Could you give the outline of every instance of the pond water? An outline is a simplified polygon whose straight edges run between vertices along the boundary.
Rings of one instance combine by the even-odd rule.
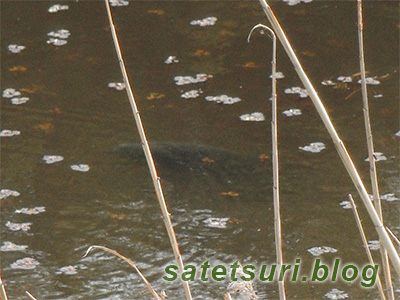
[[[183,299],[180,282],[163,280],[165,266],[175,263],[148,171],[138,146],[139,138],[125,91],[111,36],[104,3],[100,1],[59,2],[61,9],[52,8],[54,1],[1,1],[1,91],[14,88],[3,93],[1,101],[1,131],[1,146],[1,241],[1,270],[10,299],[27,299],[26,289],[40,299],[152,299],[136,273],[114,257],[98,251],[82,259],[87,248],[94,244],[110,247],[133,260],[158,291],[165,290],[171,299]],[[250,28],[259,23],[268,24],[258,1],[130,1],[129,5],[112,8],[126,65],[150,145],[154,147],[157,164],[185,264],[199,265],[203,263],[230,265],[237,260],[244,264],[273,264],[275,259],[273,221],[270,120],[270,77],[271,43],[265,34],[255,33],[249,45],[246,41]],[[308,250],[313,247],[324,247],[321,257],[327,264],[340,257],[343,264],[353,263],[364,266],[367,262],[352,213],[339,205],[350,192],[355,198],[370,241],[377,240],[377,235],[321,121],[308,97],[301,92],[302,86],[283,50],[278,46],[278,68],[284,77],[278,80],[280,165],[281,169],[281,204],[284,261],[290,263],[300,257],[305,274],[309,274],[315,257]],[[342,78],[359,72],[355,1],[315,1],[291,6],[282,1],[271,1],[274,10],[305,69],[324,102],[363,179],[368,182],[368,167],[358,77]],[[394,193],[382,204],[386,223],[396,235],[400,235],[399,117],[399,4],[393,1],[372,1],[364,3],[366,63],[372,85],[368,85],[372,126],[376,151],[384,158],[377,163],[381,194]],[[332,288],[342,291],[352,299],[378,299],[378,290],[361,288],[359,281],[348,283],[338,281],[319,283],[287,283],[287,297],[293,299],[325,299]],[[221,299],[230,281],[196,281],[190,284],[195,299]],[[260,299],[277,299],[277,284],[255,281],[255,288]],[[394,275],[398,297],[400,283]],[[251,117],[265,121],[242,121]]]

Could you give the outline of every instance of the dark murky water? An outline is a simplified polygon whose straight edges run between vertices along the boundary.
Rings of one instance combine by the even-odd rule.
[[[123,155],[114,149],[120,144],[139,142],[138,136],[125,91],[108,88],[109,83],[122,81],[109,29],[104,3],[100,1],[63,2],[70,9],[51,14],[47,10],[56,2],[36,1],[1,1],[1,89],[14,88],[30,99],[26,103],[13,104],[10,97],[1,99],[1,130],[18,130],[21,134],[10,137],[1,137],[1,189],[9,189],[21,193],[1,200],[1,246],[6,242],[29,246],[21,251],[1,252],[2,276],[11,299],[27,299],[23,291],[28,290],[40,299],[151,299],[146,289],[134,272],[116,259],[100,252],[81,260],[88,245],[99,244],[110,247],[133,259],[158,291],[166,290],[170,299],[182,299],[181,284],[163,281],[164,267],[174,261],[147,169],[142,160]],[[128,6],[112,8],[125,60],[150,144],[178,143],[159,157],[160,173],[185,262],[199,265],[204,262],[230,264],[236,260],[257,265],[273,263],[275,259],[270,164],[270,82],[269,78],[270,41],[258,33],[248,45],[245,38],[254,24],[267,22],[257,1],[209,2],[131,1]],[[313,258],[306,249],[316,246],[329,246],[338,249],[336,253],[321,256],[328,262],[339,256],[345,263],[365,264],[366,260],[351,211],[343,209],[339,204],[348,193],[356,193],[309,98],[284,93],[285,89],[301,85],[283,50],[279,48],[278,69],[286,76],[278,81],[282,213],[285,262],[301,257],[304,269],[310,268]],[[335,78],[359,72],[358,59],[355,2],[319,1],[292,6],[274,0],[271,4],[305,68],[314,83],[364,179],[368,180],[360,91],[358,83],[341,83]],[[399,196],[399,115],[399,5],[392,1],[365,2],[365,41],[368,75],[379,80],[381,84],[369,86],[371,117],[376,149],[388,158],[378,163],[381,194],[392,193]],[[331,288],[343,290],[353,299],[378,299],[377,289],[361,289],[359,283],[328,283],[287,284],[287,297],[301,299],[322,299]],[[229,281],[201,283],[198,279],[191,286],[196,299],[221,299]],[[399,201],[383,201],[386,222],[396,234],[400,234]],[[275,284],[255,283],[261,299],[277,299],[277,289]],[[174,76],[213,75],[203,82],[177,86]],[[205,96],[224,95],[241,98],[241,102],[225,105],[206,101]],[[15,269],[14,262],[27,256],[39,264],[33,269]],[[242,122],[238,116],[261,111],[267,120],[260,122]],[[320,141],[327,147],[319,153],[304,152],[298,148]],[[359,208],[371,241],[377,238],[360,202]],[[218,18],[213,26],[201,27],[189,23],[208,17]],[[229,218],[223,228],[208,227],[208,218]],[[31,223],[29,230],[11,231],[10,223]],[[49,165],[42,159],[46,155],[61,155],[63,160]],[[183,159],[177,167],[169,161],[184,146]],[[67,29],[71,35],[61,38],[47,35],[62,29]],[[301,115],[288,117],[281,113],[294,108],[301,109]],[[55,46],[45,42],[52,38],[68,41],[64,46]],[[36,206],[39,213],[28,215],[15,211]],[[21,52],[14,54],[7,47],[13,44],[26,46]],[[72,171],[71,165],[89,165],[88,172]],[[186,99],[180,95],[196,89],[199,97]],[[335,81],[335,87],[321,85],[322,80]],[[169,56],[175,56],[179,62],[164,63]]]

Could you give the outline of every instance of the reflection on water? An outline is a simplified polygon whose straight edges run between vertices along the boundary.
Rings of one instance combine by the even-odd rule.
[[[24,298],[25,289],[40,299],[152,299],[134,272],[113,257],[100,252],[81,258],[91,244],[105,245],[132,259],[159,291],[166,290],[171,300],[183,298],[180,283],[163,281],[164,268],[174,261],[137,135],[114,50],[103,3],[88,1],[54,3],[43,1],[2,1],[1,18],[1,92],[1,197],[2,275],[10,298]],[[271,264],[275,261],[270,163],[270,42],[261,35],[254,35],[251,45],[246,43],[248,32],[256,23],[267,23],[258,2],[175,2],[114,0],[113,12],[125,60],[141,114],[155,158],[185,262],[200,265],[207,260],[212,264]],[[282,218],[285,261],[291,262],[300,257],[306,274],[314,259],[309,249],[319,249],[324,260],[330,262],[338,256],[345,263],[365,264],[366,260],[351,211],[345,210],[348,193],[356,193],[313,107],[283,50],[278,47],[278,68],[284,75],[278,83]],[[358,59],[355,3],[340,1],[302,1],[293,7],[282,1],[273,1],[271,5],[285,29],[295,49],[326,105],[364,180],[368,179],[358,72]],[[366,56],[368,69],[371,118],[376,152],[382,154],[378,167],[385,220],[395,234],[399,235],[399,109],[398,83],[399,79],[398,5],[394,2],[366,2],[364,7]],[[371,299],[379,297],[376,289],[361,289],[359,283],[327,282],[319,284],[287,283],[288,298],[310,299],[337,298]],[[221,282],[194,282],[191,286],[197,299],[221,299],[230,281],[226,280]],[[277,299],[276,284],[255,281],[255,288],[260,299]],[[374,246],[377,236],[359,202],[370,245]]]

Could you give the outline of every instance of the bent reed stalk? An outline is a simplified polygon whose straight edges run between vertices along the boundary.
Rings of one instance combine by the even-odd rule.
[[[99,249],[111,254],[123,260],[129,264],[132,268],[134,268],[141,278],[142,280],[145,284],[149,291],[153,296],[156,300],[164,300],[167,296],[164,291],[160,295],[156,292],[147,279],[138,268],[135,263],[131,260],[122,255],[116,251],[112,249],[103,246],[97,245],[93,245],[88,248],[88,249],[85,254],[82,258],[87,257],[92,250],[95,249]]]
[[[370,121],[367,87],[366,82],[366,75],[364,54],[363,29],[362,0],[357,0],[358,31],[359,57],[361,80],[361,89],[363,104],[363,108],[364,122],[367,144],[369,164],[370,168],[369,168],[371,184],[373,193],[373,200],[376,211],[383,225],[383,216],[377,176],[376,163],[374,156],[374,148],[372,131]],[[384,275],[385,282],[388,298],[390,300],[394,300],[394,290],[391,276],[391,272],[388,258],[388,254],[381,242],[380,251]]]
[[[369,246],[368,248],[368,243],[362,224],[361,220],[358,213],[356,205],[351,194],[348,195],[348,196],[354,216],[362,241],[365,250],[370,264],[375,267],[375,265]],[[380,298],[381,300],[385,300],[386,299],[381,280],[379,274],[377,274],[377,282]]]
[[[123,59],[117,35],[112,16],[110,6],[107,0],[105,0],[106,7],[113,39],[118,59],[130,104],[133,112],[136,124],[140,137],[143,149],[146,159],[152,180],[156,194],[162,213],[164,222],[175,257],[181,275],[183,272],[184,266],[182,257],[180,252],[179,247],[170,216],[165,200],[160,178],[157,173],[155,165],[141,119],[131,87]],[[192,298],[189,283],[183,280],[180,275],[186,299],[191,300]]]
[[[272,154],[273,176],[274,221],[275,240],[277,265],[280,270],[283,264],[282,241],[280,209],[279,179],[279,168],[278,145],[278,135],[277,104],[276,81],[276,36],[273,30],[262,24],[258,24],[252,28],[248,36],[247,41],[250,42],[250,38],[255,29],[261,28],[268,31],[273,42],[271,67],[272,71],[272,119],[271,123],[272,139]],[[286,300],[285,289],[285,284],[284,279],[278,281],[279,297],[280,300]]]
[[[276,17],[270,7],[265,0],[259,0],[262,7],[276,34],[280,40],[292,63],[298,75],[306,89],[331,138],[342,161],[347,171],[363,202],[379,236],[382,244],[388,252],[391,261],[398,275],[400,276],[400,258],[392,242],[388,233],[382,223],[374,207],[371,202],[365,187],[351,158],[344,144],[339,137],[334,127],[324,106],[312,84],[303,69],[296,55]]]

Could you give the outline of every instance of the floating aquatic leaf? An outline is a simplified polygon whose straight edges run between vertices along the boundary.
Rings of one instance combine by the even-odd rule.
[[[108,84],[109,89],[110,88],[113,88],[117,90],[121,90],[125,89],[125,83],[121,82],[123,83],[116,82],[112,82]]]
[[[72,275],[77,274],[77,270],[75,266],[72,266],[71,265],[67,266],[61,267],[57,273],[58,274]]]
[[[388,159],[387,158],[382,152],[374,152],[374,154],[373,155],[376,162],[380,161],[384,161]],[[365,160],[367,163],[369,160],[368,156]]]
[[[67,39],[70,35],[70,34],[69,30],[64,29],[60,29],[60,30],[54,32],[54,31],[48,33],[47,35],[55,38],[62,39]]]
[[[19,53],[26,48],[25,46],[13,44],[10,44],[8,47],[8,51],[10,51],[12,53]]]
[[[35,215],[46,211],[45,207],[36,207],[32,208],[23,208],[19,210],[16,210],[15,213],[20,213],[30,215]]]
[[[186,92],[181,95],[181,97],[187,99],[191,98],[195,98],[199,97],[200,93],[201,93],[203,92],[199,89],[200,90],[191,90]]]
[[[30,87],[25,88],[21,88],[21,91],[24,92],[32,94],[37,93],[37,92],[42,90],[46,87],[42,85],[38,85],[34,84]]]
[[[16,197],[20,195],[21,194],[17,191],[12,190],[8,189],[1,189],[0,192],[0,200],[4,199],[11,196]]]
[[[328,86],[335,86],[336,84],[331,80],[324,80],[320,83],[323,85]]]
[[[9,68],[9,71],[14,72],[24,72],[28,69],[26,67],[22,66],[17,66]]]
[[[218,18],[214,17],[208,17],[201,20],[194,20],[190,22],[190,25],[197,25],[201,27],[210,26],[216,25],[215,24]]]
[[[25,270],[37,268],[35,267],[39,265],[39,262],[33,258],[27,257],[26,258],[20,259],[11,264],[10,267],[13,269],[25,269]]]
[[[313,1],[311,0],[283,0],[283,2],[288,2],[286,3],[290,6],[293,6],[301,3],[301,2],[305,3],[309,3]]]
[[[343,291],[339,290],[340,289],[333,288],[325,294],[325,297],[329,298],[327,299],[337,300],[341,299],[345,299],[349,298],[348,294]]]
[[[350,76],[340,76],[336,79],[339,81],[345,83],[351,83],[352,81],[352,77]]]
[[[165,94],[156,93],[152,92],[154,93],[150,93],[150,95],[146,97],[147,100],[151,100],[160,99],[165,97]]]
[[[212,217],[205,219],[203,222],[205,226],[213,228],[226,228],[227,222],[230,219],[228,218],[219,218]]]
[[[240,194],[236,192],[230,191],[228,192],[222,192],[221,195],[226,196],[234,197],[238,197]]]
[[[47,42],[47,44],[53,44],[55,46],[62,46],[68,43],[67,42],[67,41],[62,39],[52,38],[50,38]]]
[[[6,98],[10,98],[14,97],[22,95],[20,94],[22,93],[17,90],[13,88],[8,88],[4,90],[2,96]]]
[[[194,55],[199,57],[204,56],[209,56],[211,53],[208,51],[204,49],[197,49],[194,54]]]
[[[111,213],[111,218],[117,220],[122,220],[126,219],[126,215],[124,214],[117,214],[113,213],[112,215]]]
[[[297,94],[301,97],[299,98],[305,98],[309,96],[307,90],[299,87],[291,87],[293,88],[288,88],[284,90],[284,93],[289,94]]]
[[[381,98],[384,96],[381,94],[376,94],[372,97],[377,98]]]
[[[10,137],[18,135],[20,135],[21,132],[17,130],[11,130],[5,129],[0,132],[0,137]]]
[[[232,37],[236,36],[236,33],[234,31],[226,29],[223,29],[219,31],[218,34],[223,37]]]
[[[250,114],[244,114],[240,116],[240,119],[243,121],[251,121],[258,122],[263,121],[265,120],[265,116],[260,112],[254,112]]]
[[[164,62],[167,64],[178,63],[179,61],[176,56],[169,56]]]
[[[55,155],[45,155],[44,154],[43,159],[47,164],[50,164],[58,162],[64,160],[64,157],[63,156]]]
[[[367,77],[365,80],[366,84],[371,85],[379,85],[380,83],[380,81],[375,79],[376,78],[371,77]],[[361,80],[362,79],[358,80],[358,83],[361,84]]]
[[[90,166],[86,164],[80,164],[78,165],[72,165],[70,166],[72,170],[82,172],[88,172],[90,168]]]
[[[148,10],[147,12],[151,14],[158,15],[164,15],[165,11],[164,13],[164,10],[159,9],[156,9],[152,10]]]
[[[386,201],[390,202],[397,201],[400,199],[393,193],[388,193],[380,195],[380,199]],[[373,195],[369,194],[370,200],[373,201]]]
[[[22,231],[27,232],[29,230],[32,223],[26,222],[28,223],[14,223],[9,221],[4,225],[7,227],[11,230],[14,231]]]
[[[70,9],[68,5],[64,5],[56,4],[52,6],[48,9],[49,14],[50,13],[55,13],[59,11],[66,10]]]
[[[316,51],[304,50],[300,52],[302,53],[301,54],[308,57],[315,57],[316,55]]]
[[[225,95],[219,95],[217,96],[207,96],[204,98],[208,101],[211,101],[215,102],[219,104],[229,104],[227,105],[233,104],[242,100],[238,97],[232,97]]]
[[[3,252],[12,251],[22,251],[27,249],[29,247],[26,245],[17,245],[11,242],[7,241],[6,240],[0,248],[0,251],[5,251]]]
[[[178,76],[174,77],[175,83],[177,85],[182,85],[195,83],[204,82],[209,78],[211,78],[214,76],[210,75],[204,74],[200,73],[202,74],[196,74],[196,77],[188,76]]]
[[[57,107],[49,109],[49,112],[57,114],[61,114],[62,112],[62,110],[60,108]]]
[[[399,198],[393,193],[386,193],[380,196],[381,200],[388,201],[388,202],[399,201]]]
[[[276,80],[277,79],[281,79],[285,78],[284,74],[281,72],[276,72],[275,75]],[[271,73],[270,78],[272,78],[272,74]]]
[[[29,101],[29,97],[15,97],[17,98],[12,98],[11,101],[12,104],[17,105],[27,103],[25,102]]]
[[[287,117],[298,116],[302,114],[301,110],[296,108],[292,109],[291,109],[283,111],[283,114],[287,116]]]
[[[352,208],[351,203],[350,201],[346,200],[343,201],[339,203],[340,207],[341,205],[343,209],[350,209]]]
[[[206,163],[210,163],[208,164],[213,163],[216,162],[211,158],[207,157],[203,157],[205,158],[202,158],[202,162]]]
[[[313,247],[306,250],[314,256],[319,256],[326,253],[336,253],[337,251],[337,249],[327,246],[321,246],[317,247]]]
[[[67,44],[66,38],[67,39],[70,35],[70,34],[69,30],[63,29],[62,29],[55,32],[53,31],[48,33],[48,37],[49,36],[53,37],[51,38],[47,41],[48,44],[52,44],[55,46],[62,46],[66,44]]]
[[[38,129],[46,131],[50,131],[54,127],[53,123],[46,122],[44,123],[38,124],[33,127],[36,129]]]
[[[379,240],[371,240],[369,241],[368,242],[368,246],[370,249],[371,250],[379,250],[380,248],[380,244]]]
[[[258,66],[255,62],[249,61],[251,62],[248,62],[242,65],[243,68],[246,69],[252,69],[259,68],[259,64]]]
[[[314,153],[318,153],[322,151],[322,150],[326,148],[324,143],[320,142],[313,142],[315,143],[310,143],[310,144],[303,147],[299,147],[301,150]]]
[[[120,7],[129,5],[129,1],[121,0],[109,0],[110,5],[114,7]]]

